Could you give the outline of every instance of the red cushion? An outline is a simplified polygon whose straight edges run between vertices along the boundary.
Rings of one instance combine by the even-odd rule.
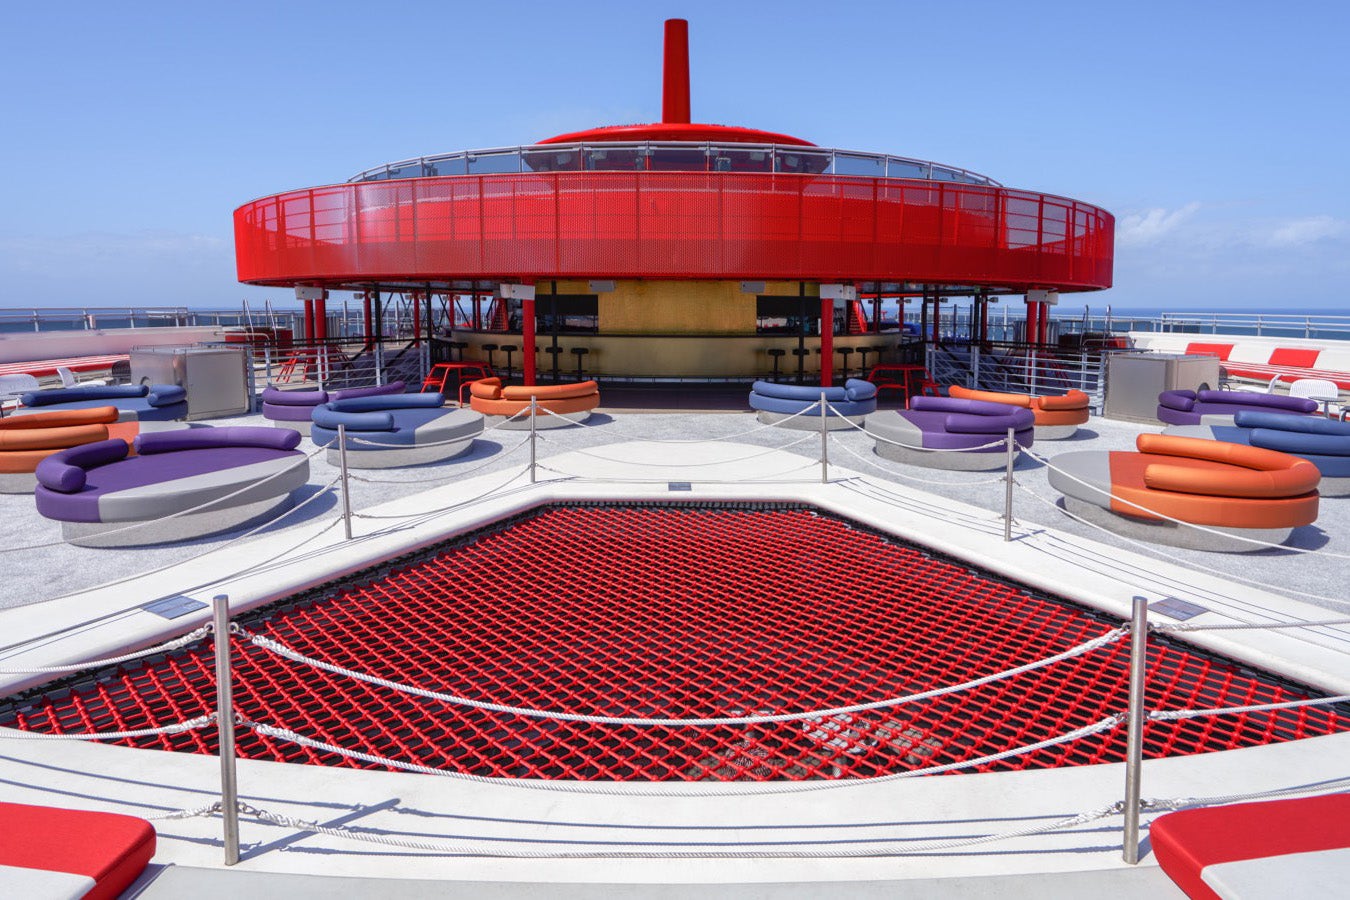
[[[1350,847],[1350,792],[1332,795],[1187,810],[1168,814],[1154,821],[1149,830],[1151,844],[1161,867],[1192,900],[1220,898],[1202,879],[1204,867],[1226,862]]]
[[[1318,348],[1277,348],[1272,353],[1268,361],[1268,365],[1308,368],[1314,368],[1318,357],[1322,351]]]
[[[69,873],[93,878],[96,886],[85,896],[86,900],[117,897],[138,877],[154,854],[156,839],[153,827],[142,819],[116,814],[25,805],[0,802],[0,865]]]
[[[1224,361],[1228,360],[1230,354],[1234,346],[1233,344],[1208,343],[1200,342],[1192,342],[1187,345],[1185,353],[1196,355],[1213,355]]]

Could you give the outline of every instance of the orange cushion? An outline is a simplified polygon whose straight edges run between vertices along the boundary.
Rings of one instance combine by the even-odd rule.
[[[497,399],[501,398],[501,382],[499,378],[489,378],[476,380],[470,383],[469,390],[472,398]]]
[[[1073,389],[1063,395],[1055,396],[1044,396],[1036,398],[1032,403],[1033,408],[1045,410],[1067,410],[1086,409],[1089,404],[1089,398],[1087,394],[1079,390]]]
[[[594,409],[599,404],[599,393],[593,393],[588,396],[537,400],[537,408],[560,414],[577,413]],[[470,404],[471,408],[485,415],[513,416],[529,408],[529,401],[471,397]]]
[[[1023,407],[1030,407],[1033,403],[1033,399],[1030,395],[1022,394],[976,390],[965,388],[958,385],[953,385],[948,388],[949,396],[957,398],[999,403]]]
[[[527,401],[533,396],[541,400],[584,397],[598,393],[598,386],[595,381],[590,380],[577,383],[567,384],[520,386],[510,386],[502,389],[501,397],[508,400]]]
[[[80,445],[108,439],[107,426],[92,424],[66,427],[52,427],[32,429],[0,431],[0,453],[11,451],[64,449]]]
[[[1056,410],[1034,409],[1034,424],[1040,426],[1051,426],[1082,425],[1088,421],[1089,415],[1086,407],[1080,408]]]
[[[96,424],[106,424],[116,422],[120,414],[118,408],[111,406],[89,408],[46,411],[0,419],[0,431],[59,427]]]

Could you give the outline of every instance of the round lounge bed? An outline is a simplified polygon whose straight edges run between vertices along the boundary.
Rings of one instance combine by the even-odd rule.
[[[998,403],[1031,409],[1034,415],[1035,440],[1057,440],[1072,437],[1080,426],[1086,423],[1089,417],[1089,396],[1080,390],[1071,390],[1062,395],[1034,396],[1023,394],[975,390],[953,385],[948,388],[948,397]]]
[[[509,420],[498,424],[503,429],[527,429],[531,427],[529,414],[516,419],[511,418],[529,410],[533,396],[539,411],[534,423],[535,429],[552,428],[584,423],[590,416],[592,410],[599,405],[599,394],[597,382],[590,380],[568,384],[503,386],[499,377],[475,380],[469,385],[471,409],[485,416],[502,416]]]
[[[69,542],[82,546],[119,547],[174,542],[220,532],[261,520],[292,504],[292,492],[306,483],[310,469],[306,456],[295,449],[301,440],[297,432],[263,427],[221,427],[143,434],[134,439],[135,457],[125,441],[115,439],[91,443],[58,452],[38,463],[35,497],[39,514],[63,523],[63,534]]]
[[[1158,420],[1170,425],[1232,425],[1234,415],[1243,410],[1259,410],[1289,415],[1305,415],[1317,413],[1320,405],[1311,399],[1242,391],[1202,390],[1198,393],[1187,389],[1161,392],[1156,413]]]
[[[332,391],[318,390],[284,390],[272,385],[265,387],[261,396],[263,417],[279,427],[292,429],[309,436],[312,423],[311,417],[314,409],[323,404],[345,399],[372,396],[399,395],[406,391],[406,384],[400,380],[388,384]]]
[[[1244,410],[1235,414],[1233,425],[1203,425],[1169,426],[1163,434],[1242,444],[1286,453],[1306,459],[1317,467],[1322,476],[1318,491],[1323,496],[1350,496],[1350,422],[1342,422],[1314,416],[1294,416],[1257,410]]]
[[[1032,410],[999,403],[948,397],[919,396],[913,399],[909,409],[874,414],[867,417],[865,429],[876,440],[875,453],[887,459],[927,467],[963,471],[996,470],[1006,464],[1006,435],[1009,428],[1015,429],[1014,440],[1019,447],[1031,447],[1034,439],[1034,416]]]
[[[64,449],[110,439],[118,439],[130,444],[138,434],[145,432],[184,429],[188,427],[185,423],[150,421],[119,421],[119,409],[109,406],[75,409],[51,409],[27,415],[0,419],[0,493],[32,493],[37,483],[34,471],[42,460]]]
[[[474,439],[484,431],[484,416],[476,411],[444,407],[444,396],[436,393],[351,397],[322,404],[314,409],[310,436],[315,445],[327,447],[327,460],[337,466],[341,461],[337,426],[344,426],[346,433],[347,465],[353,468],[387,468],[416,465],[445,460],[467,452]]]
[[[69,410],[111,406],[119,409],[119,421],[167,421],[184,419],[189,412],[184,388],[176,385],[132,385],[92,386],[46,390],[26,393],[21,396],[22,407],[14,411],[14,415],[30,414],[39,409],[58,409]]]
[[[871,382],[848,378],[843,386],[824,387],[805,385],[787,385],[764,381],[755,381],[749,396],[749,406],[757,412],[757,419],[764,424],[775,424],[802,430],[819,430],[821,426],[820,400],[823,392],[826,403],[826,429],[833,430],[862,425],[866,416],[877,410],[877,386]]]
[[[1320,473],[1311,462],[1288,454],[1262,448],[1182,436],[1143,434],[1136,439],[1137,451],[1079,451],[1058,455],[1052,460],[1048,483],[1063,494],[1066,510],[1120,534],[1165,544],[1203,550],[1246,551],[1262,549],[1261,545],[1225,537],[1231,534],[1281,544],[1295,528],[1313,523],[1318,515]],[[1203,531],[1175,523],[1156,514],[1223,532]]]

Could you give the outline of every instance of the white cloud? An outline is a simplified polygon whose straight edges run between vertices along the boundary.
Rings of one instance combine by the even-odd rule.
[[[1320,215],[1286,221],[1274,227],[1266,237],[1266,243],[1279,247],[1287,247],[1302,246],[1346,234],[1350,229],[1345,221],[1339,220],[1327,215]]]
[[[1162,238],[1170,234],[1195,214],[1200,208],[1199,202],[1192,202],[1175,210],[1169,211],[1163,208],[1155,208],[1139,213],[1126,214],[1118,220],[1116,232],[1116,241],[1119,246],[1145,246],[1158,243]]]

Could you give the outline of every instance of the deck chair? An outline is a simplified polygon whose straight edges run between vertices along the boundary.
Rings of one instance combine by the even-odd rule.
[[[1340,389],[1335,382],[1323,379],[1297,379],[1291,383],[1289,390],[1289,396],[1312,399],[1322,403],[1324,415],[1331,416],[1330,404],[1339,400],[1340,396]]]
[[[19,405],[19,398],[22,394],[41,389],[37,378],[28,374],[8,374],[0,376],[0,416],[4,415],[5,411],[15,408]]]

